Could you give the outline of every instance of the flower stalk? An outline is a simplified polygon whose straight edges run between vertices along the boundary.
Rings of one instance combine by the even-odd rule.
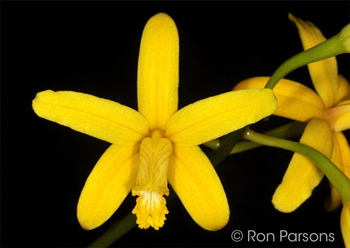
[[[322,170],[329,180],[337,190],[341,198],[344,205],[350,202],[350,181],[343,172],[336,167],[328,158],[321,153],[314,149],[310,147],[300,143],[283,139],[278,138],[258,133],[250,129],[244,133],[243,138],[247,140],[252,141],[259,144],[269,146],[280,148],[298,153],[303,155],[307,157],[311,160]]]
[[[290,58],[278,67],[269,80],[266,85],[265,88],[273,89],[279,81],[292,71],[298,68],[308,64],[335,56],[344,53],[350,53],[350,24],[347,24],[339,33],[316,46],[304,51],[297,54]]]
[[[290,139],[299,136],[303,133],[306,124],[301,122],[296,121],[292,121],[292,122],[286,124],[270,130],[263,133],[263,134],[275,137],[286,139]],[[254,142],[244,140],[237,143],[230,152],[229,155],[247,151],[261,146],[262,145]],[[221,139],[217,139],[210,141],[203,144],[205,146],[210,148],[214,150],[217,150],[224,145],[221,141]]]
[[[129,213],[120,221],[114,223],[100,236],[92,243],[87,247],[108,247],[136,226],[136,217],[133,213]]]
[[[228,156],[229,156],[236,145],[242,138],[243,133],[244,133],[247,128],[248,127],[243,128],[235,131],[219,139],[217,139],[213,142],[211,141],[209,142],[214,143],[214,145],[215,149],[212,150],[207,153],[207,155],[214,167],[220,163]]]

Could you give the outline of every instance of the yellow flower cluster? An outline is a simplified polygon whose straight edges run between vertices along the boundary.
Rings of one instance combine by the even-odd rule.
[[[87,94],[69,91],[55,91],[49,90],[39,92],[33,101],[33,109],[38,116],[111,143],[90,174],[81,193],[77,209],[77,216],[82,228],[89,230],[98,227],[110,218],[130,192],[137,197],[135,207],[132,212],[137,218],[136,222],[141,229],[152,227],[157,230],[163,226],[169,211],[166,205],[166,198],[169,194],[168,183],[170,184],[195,222],[204,229],[213,231],[223,228],[228,222],[230,213],[225,191],[210,161],[199,147],[199,145],[217,138],[254,123],[272,114],[308,123],[299,142],[313,148],[325,155],[348,177],[350,177],[350,147],[342,131],[350,128],[350,84],[343,76],[338,75],[335,57],[309,64],[308,68],[314,85],[315,91],[299,83],[283,78],[273,90],[264,87],[270,78],[258,77],[247,79],[236,85],[232,91],[198,101],[178,110],[179,56],[179,41],[177,28],[173,20],[166,13],[158,13],[147,22],[142,35],[138,64],[137,87],[138,111],[115,102]],[[292,212],[311,196],[313,190],[320,182],[325,175],[313,162],[301,154],[295,153],[281,182],[273,195],[272,202],[277,210],[284,212]],[[317,26],[290,15],[290,20],[296,24],[305,50],[309,49],[326,40]],[[346,246],[350,247],[350,203],[343,203],[341,226]],[[331,195],[325,207],[330,211],[339,207],[342,203],[338,193],[331,185]],[[349,44],[349,32],[340,33],[344,43]]]

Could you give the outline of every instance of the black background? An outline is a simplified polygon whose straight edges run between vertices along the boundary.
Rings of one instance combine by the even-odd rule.
[[[2,154],[1,177],[1,241],[3,247],[64,247],[87,246],[107,229],[109,225],[131,211],[136,201],[130,195],[110,220],[96,230],[88,231],[82,230],[76,219],[76,205],[83,185],[92,168],[109,144],[37,117],[30,106],[37,92],[48,89],[78,91],[113,100],[136,109],[136,80],[138,49],[143,28],[149,18],[159,12],[167,12],[177,24],[180,40],[180,73],[179,108],[206,97],[229,91],[241,80],[255,76],[269,76],[283,61],[302,50],[297,28],[286,18],[289,12],[318,26],[328,39],[349,22],[349,2],[247,2],[2,2],[1,19],[2,62],[1,81]],[[169,213],[164,227],[160,231],[134,229],[118,241],[114,246],[317,246],[343,246],[340,230],[340,209],[331,213],[325,212],[322,201],[328,193],[328,183],[325,179],[314,191],[313,196],[292,214],[283,214],[272,208],[271,197],[281,180],[292,154],[286,151],[265,147],[247,153],[237,154],[226,159],[217,169],[227,194],[231,211],[230,222],[221,231],[209,232],[202,229],[191,219],[179,200],[168,204]],[[335,242],[279,242],[278,230],[286,230],[290,233],[334,233]],[[241,243],[234,243],[230,237],[232,230],[241,229],[245,235],[249,229],[265,233],[275,233],[277,241],[273,242],[247,242],[246,236]],[[303,67],[286,76],[312,87],[307,68]],[[338,55],[339,73],[349,79],[349,55]],[[278,123],[286,123],[282,118],[272,117],[269,122],[256,125],[261,129],[274,126]]]

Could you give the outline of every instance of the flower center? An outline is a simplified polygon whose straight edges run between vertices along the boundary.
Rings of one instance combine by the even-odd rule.
[[[151,132],[151,137],[147,137],[142,140],[140,147],[140,155],[138,172],[136,182],[132,192],[133,196],[137,195],[136,205],[132,212],[132,213],[137,215],[137,223],[141,229],[146,229],[150,226],[157,230],[164,225],[165,216],[168,212],[166,206],[166,201],[162,195],[169,195],[169,191],[167,185],[167,177],[169,158],[172,152],[172,144],[164,135],[162,131],[156,129]]]
[[[331,108],[328,108],[324,110],[324,117],[330,125],[331,129],[337,132],[343,131],[350,128],[349,116],[350,110],[350,100],[346,100],[339,104],[335,107]]]

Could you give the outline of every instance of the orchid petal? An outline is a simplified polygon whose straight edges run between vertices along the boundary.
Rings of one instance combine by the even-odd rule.
[[[177,111],[178,99],[178,78],[179,56],[179,41],[177,29],[173,20],[166,13],[160,13],[150,18],[144,29],[141,41],[138,68],[138,105],[139,111],[148,121],[150,125],[150,130],[157,128],[164,130],[167,120]]]
[[[350,100],[350,86],[349,82],[346,78],[341,75],[338,75],[338,89],[337,96],[335,102],[335,104],[337,104],[342,101],[346,100]]]
[[[337,91],[337,73],[338,75],[336,57],[332,57],[327,59],[309,64],[308,65],[309,71],[315,88],[318,93],[323,100],[325,107],[331,107],[335,102],[336,95]],[[321,32],[313,23],[305,21],[295,17],[291,14],[289,14],[289,19],[296,24],[303,45],[304,51],[319,44],[326,40],[326,39]]]
[[[276,190],[273,196],[272,202],[277,210],[288,213],[293,211],[297,208],[307,199],[311,196],[312,191],[320,182],[324,174],[313,162],[306,157],[297,153],[296,152],[293,156],[291,161],[281,183]],[[332,133],[327,122],[319,119],[312,119],[307,125],[301,138],[300,143],[307,145],[317,150],[330,158],[332,150]]]
[[[87,134],[91,136],[108,142],[128,146],[133,145],[141,140],[144,136],[148,134],[148,124],[141,114],[130,108],[115,102],[90,95],[71,91],[60,91],[54,92],[49,90],[38,93],[33,101],[33,109],[38,116],[57,123],[71,128],[74,130]]]
[[[140,146],[134,146],[124,147],[113,144],[106,151],[99,160],[89,176],[81,193],[78,204],[77,211],[77,217],[82,227],[87,230],[93,229],[99,226],[109,219],[111,215],[115,212],[125,198],[131,190],[135,183],[139,156],[138,150]]]
[[[323,118],[323,113],[324,107],[323,103],[321,99],[314,91],[307,87],[294,81],[283,79],[274,87],[274,92],[278,102],[277,108],[273,114],[279,116],[303,122],[306,122],[313,118]],[[253,77],[245,80],[236,85],[233,90],[237,90],[255,88],[263,88],[266,84],[270,77]]]
[[[201,144],[205,142],[219,137],[250,124],[254,123],[271,114],[275,109],[277,103],[272,90],[268,89],[252,89],[230,92],[200,100],[183,108],[173,115],[169,121],[167,126],[165,135],[173,142],[182,146],[192,146]]]
[[[350,202],[343,206],[343,208],[341,214],[341,229],[342,235],[345,245],[345,247],[350,247]]]
[[[349,179],[350,177],[350,148],[348,142],[343,133],[339,132],[333,132],[333,150],[331,158],[331,160]],[[330,197],[326,199],[325,204],[327,211],[332,211],[338,208],[341,204],[341,199],[338,193],[331,183],[330,182],[331,191],[331,195]]]
[[[219,178],[216,173],[213,167],[208,159],[198,146],[190,147],[182,147],[175,145],[170,160],[168,174],[168,180],[172,187],[195,222],[203,228],[212,231],[221,229],[226,225],[229,219],[229,209],[227,199]]]

